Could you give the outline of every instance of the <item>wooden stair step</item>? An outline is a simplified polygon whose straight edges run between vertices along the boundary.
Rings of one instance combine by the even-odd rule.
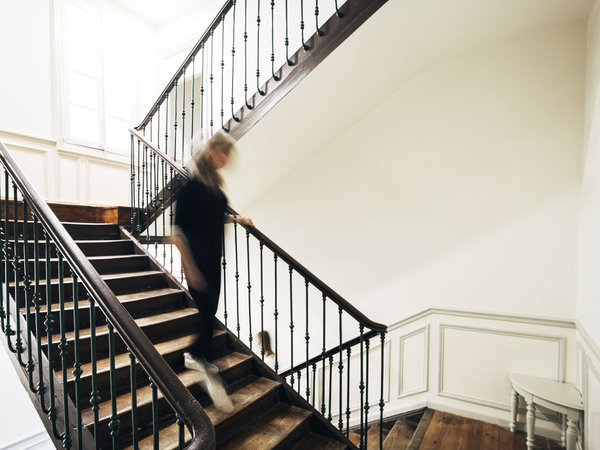
[[[119,273],[105,274],[101,275],[102,279],[106,281],[126,279],[130,278],[139,277],[146,277],[158,275],[162,275],[164,273],[161,271],[145,270],[147,271],[140,271]],[[65,276],[63,279],[63,284],[72,284],[74,278]],[[53,285],[58,285],[59,281],[59,278],[51,278],[49,282]],[[46,285],[46,279],[40,279],[39,282],[40,285]],[[10,288],[15,286],[15,282],[10,282],[9,284]],[[22,282],[18,283],[22,286],[23,284]]]
[[[360,434],[353,432],[349,432],[348,437],[349,440],[358,447],[360,446],[360,442],[361,438]]]
[[[342,450],[347,448],[346,444],[342,442],[332,440],[320,435],[310,432],[292,449],[295,450]]]
[[[230,440],[229,440],[219,447],[224,450],[252,449],[255,450],[269,450],[275,448],[284,448],[289,445],[296,439],[300,438],[309,428],[309,419],[312,413],[307,410],[283,403],[278,403],[256,421],[244,429]]]
[[[383,443],[383,450],[404,449],[408,448],[417,426],[412,423],[407,422],[401,419],[397,419]]]
[[[114,224],[92,223],[68,222],[62,222],[62,224],[70,235],[76,240],[79,239],[92,239],[101,240],[116,239],[120,238],[120,233],[119,226]]]
[[[280,386],[279,382],[263,378],[250,377],[248,383],[237,387],[229,396],[234,406],[234,411],[230,413],[225,413],[215,408],[212,404],[205,406],[204,410],[210,419],[217,434],[217,439],[231,436],[235,431],[236,427],[240,427],[249,421],[257,411],[257,405],[259,411],[263,411],[265,406],[274,403],[276,395]],[[179,426],[175,423],[171,422],[162,426],[159,432],[160,449],[177,448],[179,440]],[[117,408],[119,415],[126,419],[130,416],[131,406],[131,395],[127,393],[117,399]],[[197,371],[185,371],[177,375],[187,388],[199,382],[200,376]],[[143,400],[146,406],[151,406],[151,392],[149,386],[137,390],[138,413]],[[111,408],[110,401],[100,404],[101,420],[106,424],[110,420]],[[151,434],[139,440],[139,449],[153,448],[153,436]],[[91,408],[83,412],[86,426],[93,426],[93,412]],[[189,442],[190,435],[186,433],[186,442]],[[122,409],[118,409],[120,400]],[[159,393],[159,399],[163,395]]]
[[[90,257],[95,256],[109,255],[132,254],[134,251],[134,245],[132,241],[128,239],[111,239],[107,240],[75,240],[75,242],[86,256]]]
[[[367,433],[366,439],[367,447],[366,445],[367,450],[378,450],[380,447],[380,430],[382,430],[382,437],[381,443],[385,440],[389,432],[390,431],[384,428],[382,429],[378,426],[371,426]]]
[[[406,450],[418,450],[422,442],[432,420],[434,415],[434,410],[427,409],[424,413]]]
[[[168,296],[183,294],[183,291],[179,289],[167,288],[162,288],[148,291],[143,291],[139,293],[118,295],[117,297],[122,304],[126,305],[129,303],[138,302],[146,302],[146,301],[159,299]],[[82,300],[84,299],[78,301],[78,306],[80,310],[86,310],[85,314],[89,314],[89,308],[90,304],[88,300]],[[64,303],[64,311],[70,311],[74,309],[74,302],[70,301]],[[60,305],[57,303],[51,305],[51,312],[56,313],[60,311]],[[47,304],[40,305],[40,313],[47,313]],[[21,308],[21,313],[26,314],[26,307]],[[34,308],[30,307],[30,313],[34,313]]]
[[[197,314],[198,310],[194,308],[184,308],[178,310],[155,315],[141,318],[135,320],[136,324],[141,328],[153,325],[168,323],[174,320],[188,317]],[[108,335],[108,325],[96,326],[96,338],[101,336]],[[79,331],[79,335],[80,339],[89,339],[91,336],[91,329],[87,328]],[[75,337],[75,331],[71,331],[64,334],[68,342],[73,341]],[[61,333],[57,333],[52,336],[53,344],[57,344],[61,337]],[[47,336],[42,336],[41,340],[41,344],[45,346],[48,342]]]

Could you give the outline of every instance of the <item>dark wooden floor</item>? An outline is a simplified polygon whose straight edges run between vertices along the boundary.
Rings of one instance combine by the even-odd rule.
[[[516,450],[526,449],[526,437],[524,433],[518,432],[512,433],[507,429],[497,426],[451,414],[435,411],[431,417],[431,421],[427,427],[420,427],[425,430],[419,447],[415,447],[421,450],[432,450],[436,449],[449,450]],[[553,450],[562,448],[558,443],[545,439],[537,438],[535,450]]]

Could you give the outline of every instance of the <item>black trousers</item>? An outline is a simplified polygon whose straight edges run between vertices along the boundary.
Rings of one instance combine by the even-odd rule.
[[[187,287],[194,300],[199,311],[199,317],[197,325],[197,332],[198,336],[190,348],[190,353],[197,358],[206,358],[210,353],[212,345],[216,312],[218,307],[219,295],[219,291],[215,292],[199,292],[190,287]]]

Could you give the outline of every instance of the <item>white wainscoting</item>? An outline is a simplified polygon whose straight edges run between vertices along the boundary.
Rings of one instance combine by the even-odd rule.
[[[45,199],[50,202],[95,205],[126,206],[130,201],[130,167],[126,157],[105,153],[96,149],[82,150],[59,148],[56,141],[18,134],[0,130],[0,140],[4,142],[31,181]]]

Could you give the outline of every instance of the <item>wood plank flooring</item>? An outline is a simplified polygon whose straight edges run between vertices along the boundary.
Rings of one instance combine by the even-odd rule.
[[[523,450],[527,448],[525,434],[520,432],[512,433],[507,429],[494,425],[443,412],[435,411],[419,445],[410,447],[411,449],[428,450],[447,450],[451,449],[462,450]],[[562,448],[558,443],[542,438],[537,438],[535,450],[556,450]]]

